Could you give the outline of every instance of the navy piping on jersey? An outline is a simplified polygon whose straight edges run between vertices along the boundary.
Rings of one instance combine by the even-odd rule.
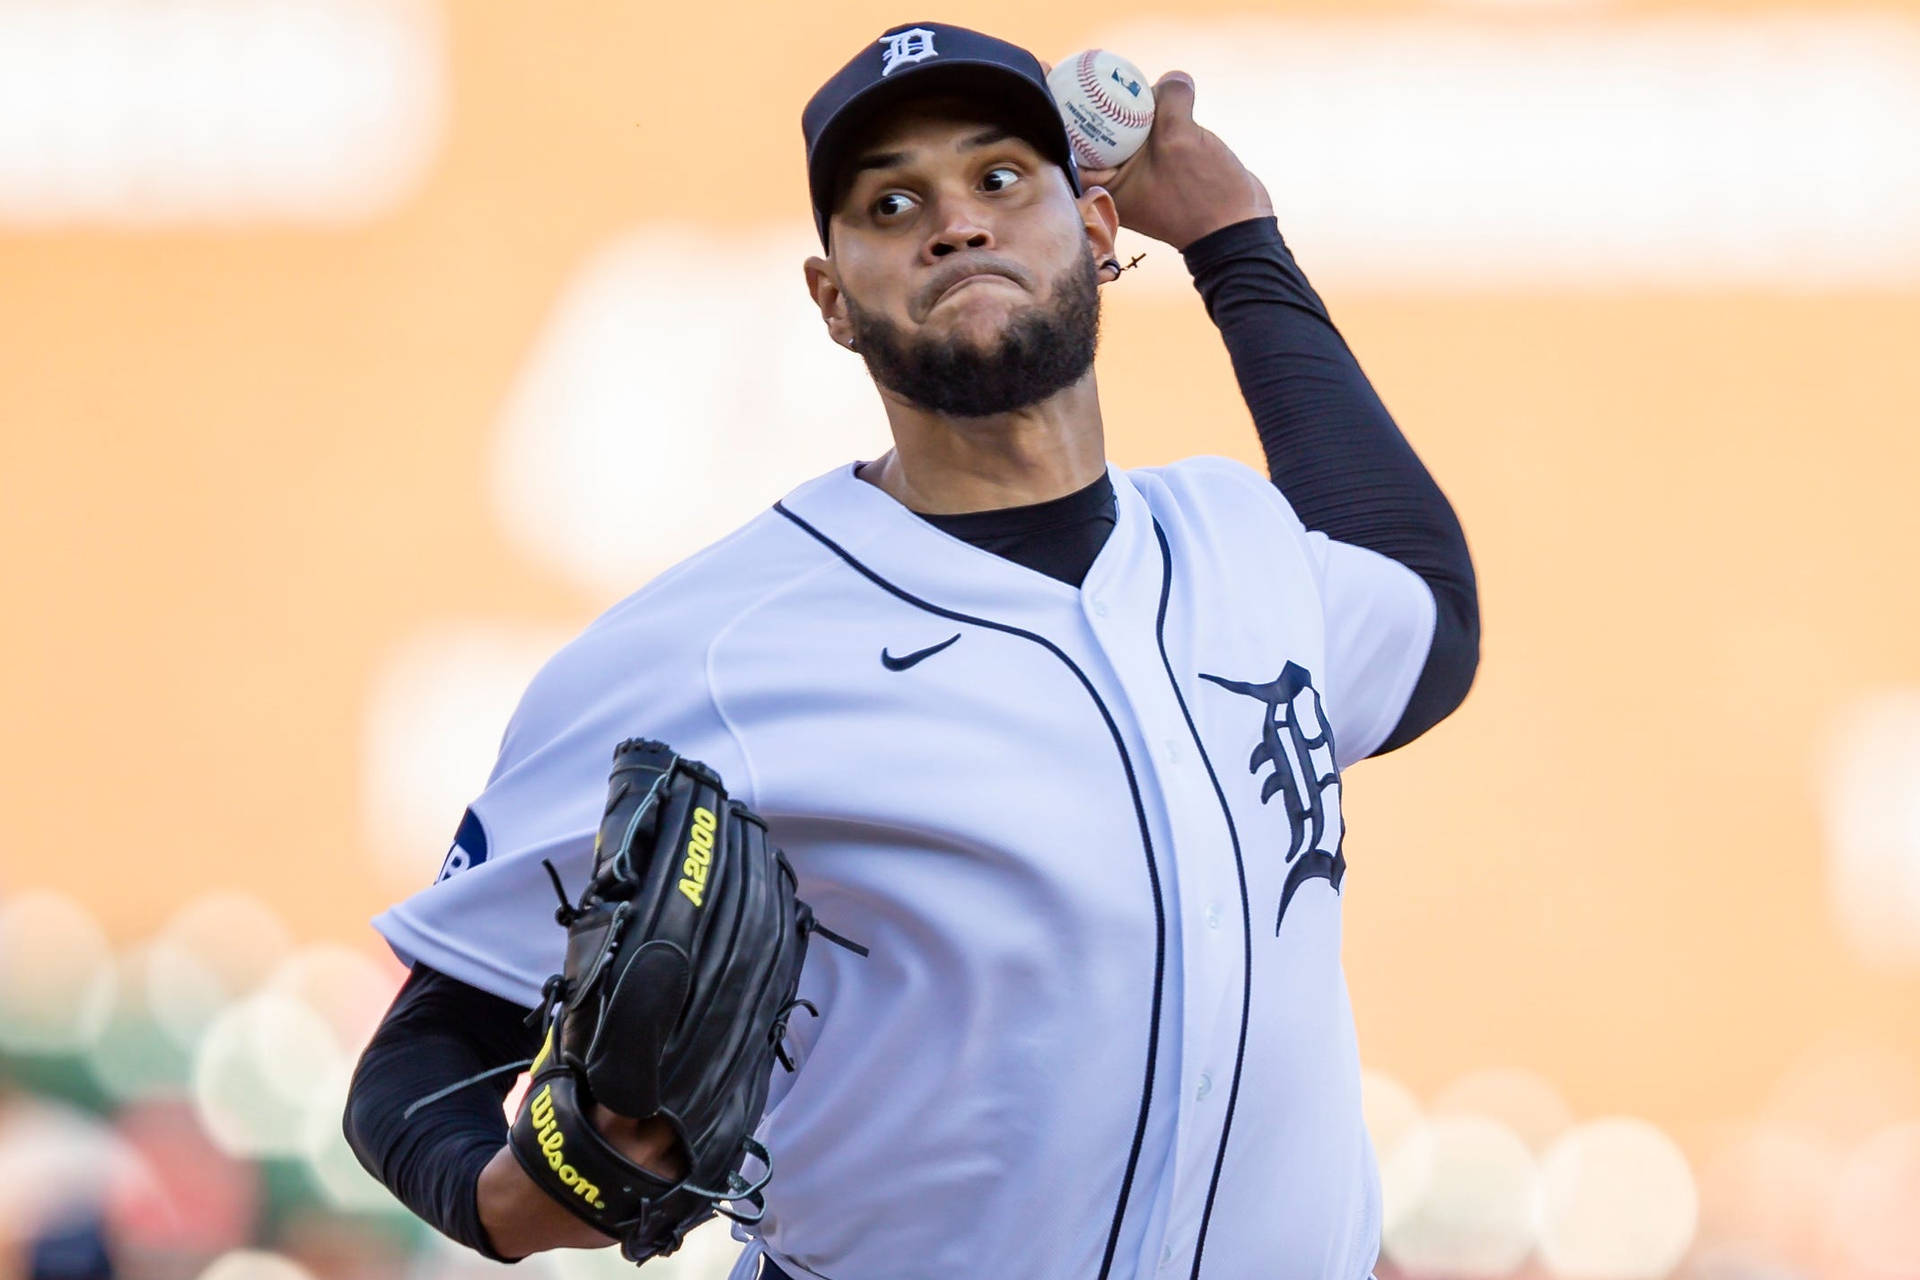
[[[1165,644],[1164,630],[1172,579],[1171,555],[1168,539],[1157,519],[1153,526],[1163,559],[1163,584],[1156,623],[1156,638],[1166,673],[1198,753],[1206,770],[1227,825],[1237,876],[1243,923],[1243,987],[1239,1029],[1234,1067],[1217,1151],[1196,1241],[1191,1277],[1199,1277],[1207,1233],[1226,1154],[1241,1079],[1250,1015],[1252,967],[1252,944],[1250,902],[1242,850],[1231,809],[1173,669]]]
[[[1150,1111],[1160,1034],[1166,946],[1166,924],[1162,889],[1148,821],[1135,770],[1114,716],[1082,669],[1058,646],[1041,635],[1008,624],[961,613],[925,601],[882,577],[818,529],[778,502],[773,508],[844,561],[851,568],[898,599],[937,616],[983,627],[1029,640],[1045,648],[1073,673],[1094,703],[1108,729],[1126,775],[1139,828],[1152,892],[1156,926],[1154,979],[1145,1069],[1139,1112],[1098,1279],[1109,1277],[1138,1164]],[[1163,600],[1168,585],[1163,581]]]
[[[757,1280],[803,1280],[775,1263],[772,1257],[763,1252]],[[807,1267],[799,1263],[790,1264],[801,1271],[808,1280],[833,1280],[823,1273]]]

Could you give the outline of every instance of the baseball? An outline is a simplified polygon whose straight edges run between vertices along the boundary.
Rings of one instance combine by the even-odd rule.
[[[1051,68],[1047,83],[1062,115],[1077,162],[1084,168],[1102,169],[1117,166],[1136,153],[1148,137],[1154,114],[1153,91],[1144,74],[1127,60],[1109,51],[1094,49],[1075,54]]]

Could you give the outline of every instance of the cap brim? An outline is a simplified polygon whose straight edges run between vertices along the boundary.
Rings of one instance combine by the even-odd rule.
[[[810,192],[823,247],[827,244],[830,219],[838,198],[837,182],[848,157],[847,148],[874,119],[907,100],[949,93],[982,101],[984,113],[1004,120],[1064,172],[1075,195],[1082,194],[1078,172],[1057,105],[1045,88],[999,62],[954,58],[903,70],[894,77],[875,82],[842,105],[818,135],[808,157]]]

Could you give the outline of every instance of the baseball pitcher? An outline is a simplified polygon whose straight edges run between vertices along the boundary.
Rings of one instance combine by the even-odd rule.
[[[1083,167],[1033,54],[963,27],[918,22],[883,33],[824,83],[801,115],[819,252],[803,269],[832,358],[864,360],[892,429],[891,451],[832,468],[611,609],[550,661],[527,689],[439,879],[374,922],[412,973],[359,1065],[345,1122],[365,1166],[436,1229],[494,1259],[615,1242],[642,1263],[718,1212],[747,1243],[733,1280],[1256,1280],[1365,1280],[1378,1255],[1381,1192],[1361,1113],[1359,1057],[1341,964],[1344,778],[1352,765],[1416,739],[1462,702],[1478,661],[1477,589],[1461,528],[1284,245],[1264,186],[1193,114],[1195,84],[1177,72],[1159,80],[1146,144],[1117,167]],[[1179,250],[1227,349],[1266,456],[1267,475],[1216,457],[1127,471],[1107,463],[1094,361],[1102,288],[1126,287],[1114,240],[1124,226]],[[501,1104],[521,1067],[532,1080],[510,1124]]]

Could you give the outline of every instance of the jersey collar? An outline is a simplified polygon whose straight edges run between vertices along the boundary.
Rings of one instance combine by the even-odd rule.
[[[1043,629],[1046,622],[1093,607],[1157,607],[1160,574],[1134,572],[1149,557],[1157,562],[1158,554],[1146,502],[1122,470],[1109,463],[1106,469],[1115,491],[1116,525],[1079,589],[943,532],[855,473],[859,463],[844,464],[792,491],[780,504],[894,586],[942,608]]]

